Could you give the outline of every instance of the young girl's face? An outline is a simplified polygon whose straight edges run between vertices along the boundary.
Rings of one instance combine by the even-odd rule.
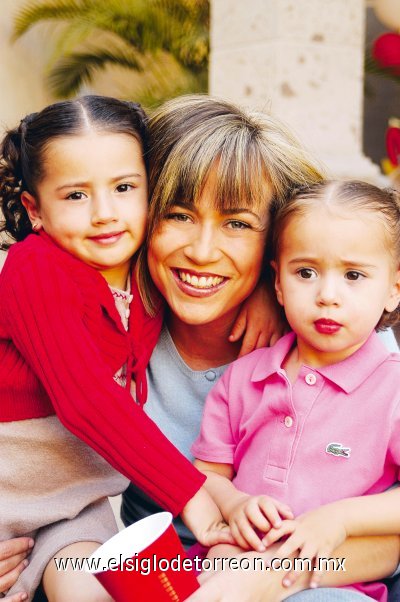
[[[147,177],[140,144],[133,136],[127,134],[90,132],[86,134],[61,137],[52,141],[44,153],[44,176],[37,186],[37,198],[26,192],[22,193],[22,201],[32,220],[41,225],[45,231],[62,247],[78,258],[100,271],[111,285],[121,288],[125,287],[132,257],[142,243],[145,234],[147,211]]]
[[[378,214],[366,211],[321,206],[307,210],[307,214],[292,216],[288,221],[281,234],[277,261],[274,265],[276,272],[276,289],[279,302],[283,305],[290,325],[297,334],[299,354],[303,362],[312,365],[323,365],[341,361],[356,351],[366,340],[377,324],[384,310],[393,311],[399,303],[399,285],[400,273],[389,247],[390,241],[383,221]]]

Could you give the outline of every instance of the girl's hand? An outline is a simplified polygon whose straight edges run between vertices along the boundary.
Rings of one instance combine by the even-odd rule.
[[[236,342],[243,336],[242,346],[240,350],[239,357],[244,355],[258,348],[274,344],[285,332],[285,326],[282,316],[281,309],[276,299],[275,294],[265,282],[260,282],[252,293],[243,303],[228,340],[232,342]]]
[[[284,558],[293,554],[297,557],[310,560],[311,566],[311,575],[309,587],[314,588],[318,587],[324,571],[329,567],[328,561],[320,559],[329,559],[334,551],[347,537],[345,525],[339,513],[332,512],[329,506],[323,506],[304,514],[292,521],[284,521],[279,529],[272,528],[263,539],[263,543],[268,546],[277,541],[283,536],[290,535],[284,543],[277,549],[277,556]],[[290,586],[298,579],[299,571],[293,570],[286,574],[283,582],[285,586]]]
[[[34,544],[33,539],[26,537],[22,537],[0,542],[0,592],[5,592],[14,585],[22,571],[26,568],[28,562],[26,559]],[[28,597],[24,591],[11,596],[7,596],[2,599],[11,602],[20,602]]]
[[[244,494],[240,502],[231,509],[229,516],[229,525],[233,536],[240,547],[246,550],[253,549],[261,552],[265,551],[266,547],[264,543],[265,539],[261,540],[258,535],[256,530],[266,533],[272,528],[279,530],[283,524],[282,519],[293,519],[293,514],[288,506],[278,501],[271,497],[263,495],[257,496],[249,496]]]
[[[204,546],[209,547],[213,546],[219,543],[227,543],[234,544],[235,542],[231,534],[229,527],[224,521],[222,516],[217,506],[203,485],[196,494],[185,506],[181,514],[181,518],[186,525],[194,534],[198,542]]]

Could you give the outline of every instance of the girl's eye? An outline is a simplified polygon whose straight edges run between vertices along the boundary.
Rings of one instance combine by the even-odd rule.
[[[66,197],[69,200],[73,200],[73,201],[77,200],[81,200],[85,198],[86,198],[84,193],[83,192],[75,191],[71,193]]]
[[[232,229],[239,230],[246,229],[250,228],[250,225],[248,223],[238,220],[230,220],[227,225]]]
[[[352,271],[348,271],[345,275],[345,278],[352,281],[356,281],[363,277],[363,276],[364,275],[359,272],[354,270],[350,270]]]
[[[313,279],[317,277],[317,275],[316,271],[310,268],[303,268],[297,271],[298,275],[303,279]]]
[[[127,192],[132,189],[133,189],[133,187],[132,185],[127,183],[122,183],[124,184],[120,184],[116,187],[116,191],[122,193]]]

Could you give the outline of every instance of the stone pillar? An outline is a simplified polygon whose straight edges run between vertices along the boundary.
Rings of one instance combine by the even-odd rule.
[[[249,0],[242,2],[235,0],[211,0],[211,46],[210,93],[254,108],[268,111],[284,120],[307,146],[322,160],[334,176],[380,181],[380,170],[362,152],[363,58],[364,54],[365,0]]]

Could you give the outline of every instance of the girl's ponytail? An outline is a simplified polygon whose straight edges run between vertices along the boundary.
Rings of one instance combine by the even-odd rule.
[[[15,240],[23,240],[32,230],[31,225],[26,211],[21,202],[20,197],[22,190],[23,181],[22,150],[25,124],[23,119],[19,127],[7,132],[0,146],[0,207],[3,217],[3,221],[0,226],[0,232],[4,232],[10,236]],[[1,248],[5,249],[9,248],[10,244],[7,240],[2,239],[0,243]]]

